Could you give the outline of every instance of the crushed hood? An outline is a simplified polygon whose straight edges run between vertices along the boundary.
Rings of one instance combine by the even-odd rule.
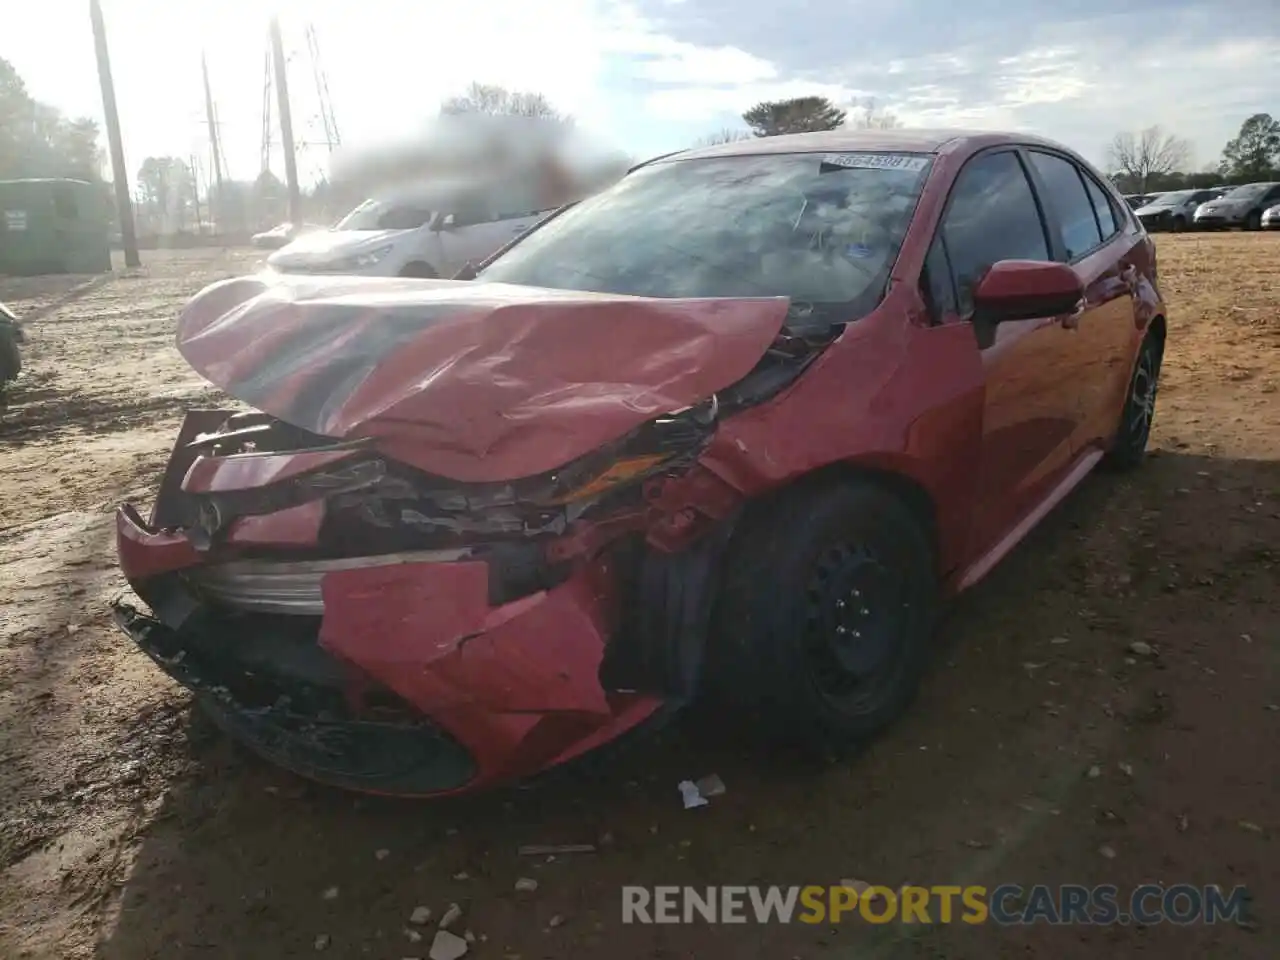
[[[196,371],[233,397],[305,430],[335,438],[378,437],[393,456],[427,472],[465,482],[510,480],[554,470],[654,418],[693,405],[746,376],[781,331],[789,302],[784,298],[730,299],[655,299],[460,281],[340,277],[257,276],[224,281],[202,290],[184,309],[178,327],[177,348]]]

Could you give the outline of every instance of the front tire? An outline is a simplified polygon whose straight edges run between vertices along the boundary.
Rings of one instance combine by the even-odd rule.
[[[1115,440],[1106,458],[1109,465],[1119,469],[1130,469],[1139,465],[1144,459],[1154,414],[1163,352],[1163,337],[1153,328],[1149,328],[1144,339],[1134,368]]]
[[[731,542],[713,618],[708,679],[719,698],[744,711],[771,738],[810,744],[843,745],[868,738],[891,724],[911,703],[928,662],[938,593],[933,548],[919,518],[905,502],[875,482],[856,480],[847,483],[807,484],[788,491],[749,514]]]
[[[1245,230],[1256,231],[1261,229],[1261,211],[1253,211],[1248,214],[1245,223]]]

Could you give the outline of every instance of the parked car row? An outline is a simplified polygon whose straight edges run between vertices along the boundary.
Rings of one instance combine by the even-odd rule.
[[[1135,214],[1148,231],[1181,231],[1189,229],[1211,230],[1239,227],[1250,230],[1280,228],[1280,208],[1280,189],[1280,182],[1259,182],[1239,186],[1181,190],[1147,196],[1145,203],[1134,208]],[[1125,198],[1132,206],[1135,194]]]

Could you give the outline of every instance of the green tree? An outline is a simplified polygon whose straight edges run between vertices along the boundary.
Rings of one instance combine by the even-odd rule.
[[[195,199],[195,181],[187,164],[181,159],[169,156],[157,157],[149,156],[143,162],[137,173],[137,188],[139,199],[140,214],[148,220],[153,231],[159,235],[183,229],[187,224],[187,213]]]
[[[756,104],[741,116],[756,137],[831,130],[845,124],[846,112],[833,104],[828,98],[819,96],[807,96],[777,101],[767,101]]]
[[[98,142],[99,131],[95,121],[84,117],[70,122],[57,110],[32,98],[20,76],[8,61],[0,57],[0,178],[45,177],[68,177],[96,181],[102,177],[103,153]]]
[[[1280,122],[1267,113],[1259,113],[1249,117],[1242,125],[1238,136],[1226,144],[1220,169],[1223,175],[1237,180],[1264,179],[1280,166]]]

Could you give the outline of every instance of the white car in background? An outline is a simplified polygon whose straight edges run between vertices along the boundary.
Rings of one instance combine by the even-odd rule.
[[[268,256],[267,267],[280,273],[333,274],[396,277],[453,277],[469,263],[477,264],[537,223],[548,211],[531,209],[529,201],[502,197],[499,192],[448,201],[412,196],[364,201],[329,230],[304,235]]]
[[[1262,215],[1260,224],[1263,229],[1276,230],[1280,230],[1280,203],[1265,210]]]

